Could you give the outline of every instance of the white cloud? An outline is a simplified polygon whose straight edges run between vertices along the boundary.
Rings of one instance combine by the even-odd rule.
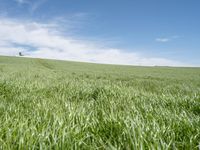
[[[175,35],[170,37],[165,38],[167,37],[163,38],[156,38],[155,41],[158,42],[163,42],[163,43],[171,41],[177,39],[181,38],[181,36]]]
[[[181,38],[181,36],[177,35],[175,35],[170,38],[175,39]]]
[[[26,0],[15,0],[16,2],[22,4],[26,2]]]
[[[31,11],[33,12],[38,9],[41,5],[45,3],[47,0],[39,0],[35,1],[35,2],[31,4]]]
[[[15,0],[18,4],[22,5],[26,4],[27,6],[27,8],[28,6],[31,13],[32,13],[36,10],[43,4],[48,0]]]
[[[159,42],[167,42],[171,40],[168,38],[156,38],[156,41]]]
[[[155,58],[142,56],[141,54],[134,52],[127,52],[127,51],[115,48],[108,48],[104,45],[99,46],[97,43],[83,40],[78,40],[73,37],[69,36],[64,36],[58,29],[55,23],[51,24],[45,24],[36,22],[19,20],[15,20],[7,18],[0,18],[0,55],[17,55],[19,51],[23,51],[24,54],[29,57],[51,58],[54,59],[69,60],[100,63],[116,64],[137,65],[154,66],[152,65],[175,66],[188,66],[185,64],[180,62],[167,59],[163,58]]]
[[[21,5],[26,4],[30,4],[29,0],[16,0],[14,1]]]

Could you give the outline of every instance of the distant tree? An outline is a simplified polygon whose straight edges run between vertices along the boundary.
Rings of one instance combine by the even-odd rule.
[[[23,56],[22,52],[19,52],[19,56]]]

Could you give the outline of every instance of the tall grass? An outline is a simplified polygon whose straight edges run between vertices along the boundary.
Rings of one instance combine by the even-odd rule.
[[[147,67],[140,67],[104,65],[81,63],[34,59],[4,57],[0,57],[0,149],[197,149],[200,144],[200,68],[194,68]]]

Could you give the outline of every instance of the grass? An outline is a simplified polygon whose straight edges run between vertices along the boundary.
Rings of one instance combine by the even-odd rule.
[[[200,68],[182,68],[160,67],[138,67],[128,66],[106,65],[38,59],[10,57],[0,57],[0,149],[198,149],[200,144]]]

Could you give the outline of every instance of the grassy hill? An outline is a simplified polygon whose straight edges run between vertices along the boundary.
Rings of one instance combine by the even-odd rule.
[[[62,61],[38,59],[11,57],[0,57],[0,149],[102,149],[197,149],[200,142],[200,68],[183,68],[161,67],[140,67],[128,66],[106,65]]]

